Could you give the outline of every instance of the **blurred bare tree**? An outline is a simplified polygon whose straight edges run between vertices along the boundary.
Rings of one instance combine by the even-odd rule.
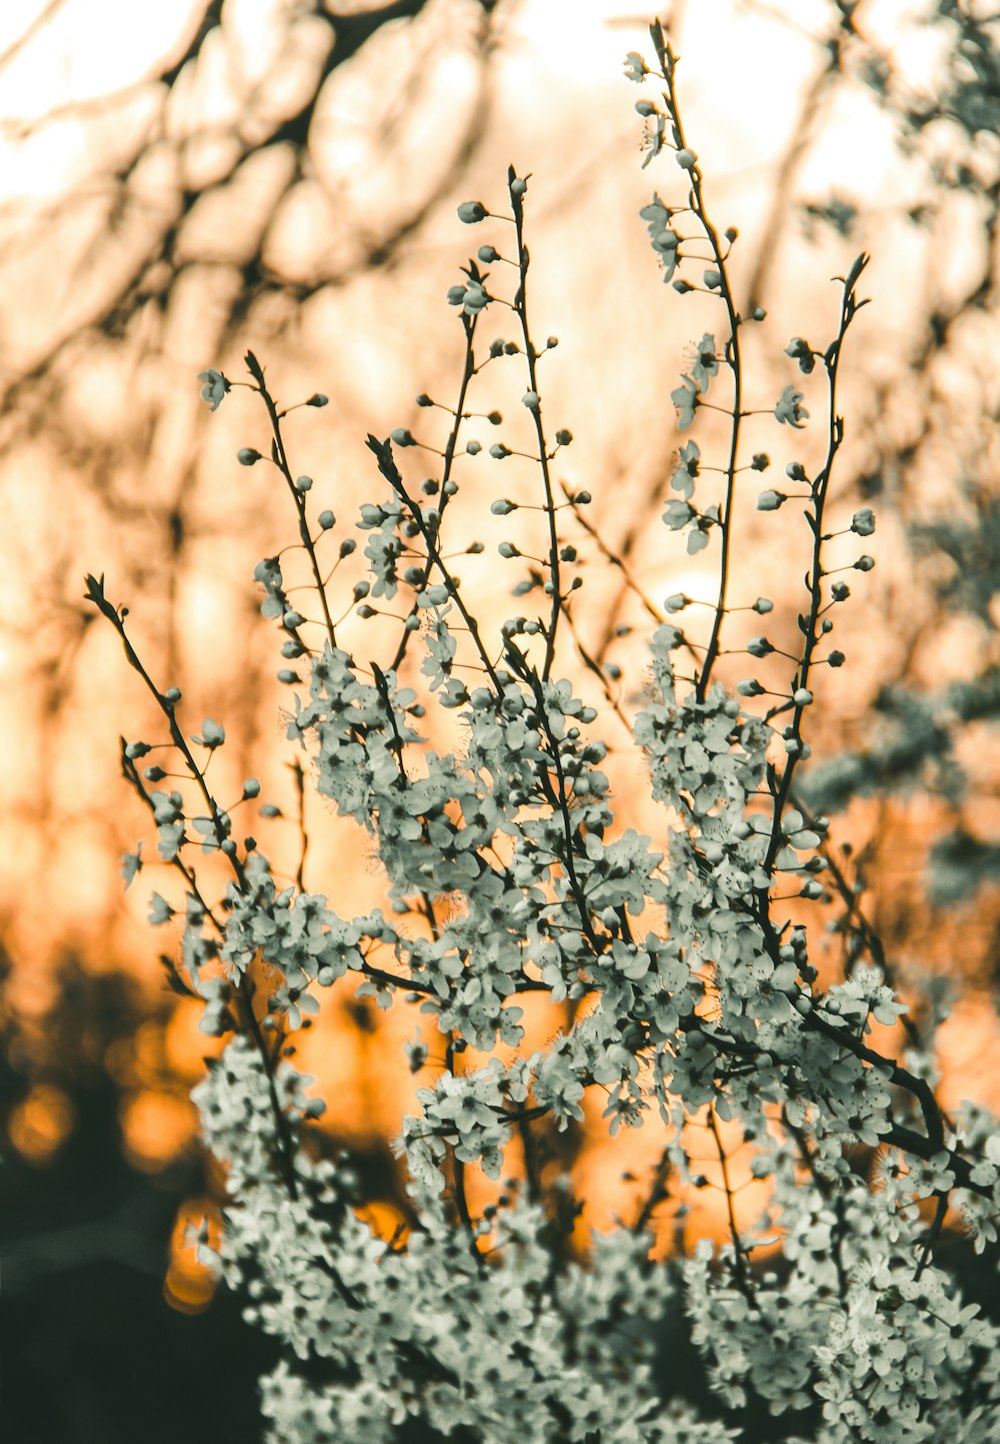
[[[134,716],[134,693],[117,705],[89,636],[78,576],[114,545],[117,594],[143,597],[162,674],[197,698],[216,698],[246,760],[274,729],[273,659],[253,604],[219,613],[226,655],[212,676],[197,637],[185,640],[196,570],[231,578],[230,540],[274,536],[276,511],[246,506],[207,448],[192,375],[252,341],[258,353],[289,355],[329,316],[328,304],[369,272],[397,270],[472,170],[495,117],[499,56],[515,0],[396,0],[385,5],[286,0],[255,8],[237,0],[201,0],[176,11],[176,34],[103,89],[97,85],[51,110],[1,118],[0,135],[31,166],[60,155],[65,184],[42,199],[13,192],[0,208],[0,488],[7,514],[0,598],[18,694],[0,719],[12,727],[0,845],[10,862],[0,927],[11,961],[0,979],[0,1070],[6,1196],[15,1200],[14,1279],[49,1278],[54,1313],[62,1277],[91,1309],[108,1275],[103,1243],[127,1206],[140,1231],[114,1268],[157,1283],[142,1299],[150,1319],[158,1307],[170,1217],[206,1183],[191,1152],[160,1173],[108,1168],[120,1147],[123,1100],[142,1087],[186,1091],[165,1049],[174,1003],[158,985],[126,986],[137,934],[121,924],[116,858],[136,826],[112,807],[114,738],[81,734],[99,696],[104,715]],[[920,283],[880,302],[889,318],[855,367],[849,464],[858,505],[875,504],[887,562],[878,569],[880,628],[858,614],[844,621],[854,692],[839,691],[817,754],[839,754],[808,777],[806,801],[818,811],[853,807],[863,846],[839,857],[839,874],[888,964],[912,958],[995,992],[1000,939],[1000,637],[1000,359],[997,354],[1000,77],[996,7],[971,0],[924,0],[890,29],[867,0],[829,0],[810,10],[809,73],[783,155],[760,183],[763,218],[752,237],[741,309],[784,314],[783,269],[804,238],[832,256],[841,240],[922,271]],[[614,656],[619,626],[640,621],[627,580],[657,547],[666,457],[655,457],[631,506],[608,508],[593,540],[595,562],[622,579],[590,646],[598,662]],[[861,95],[896,137],[891,186],[875,200],[843,182],[817,189],[809,165]],[[75,13],[69,0],[48,0],[0,54],[0,93]],[[788,0],[734,0],[734,14],[802,33],[802,10]],[[65,1142],[31,1152],[31,1105],[66,1104]],[[404,1206],[386,1149],[373,1146],[360,1162]],[[92,1421],[75,1437],[112,1440],[113,1417],[88,1395]],[[41,1352],[25,1350],[23,1377],[38,1395],[47,1385]],[[73,901],[85,890],[97,899],[85,928],[73,930]],[[24,1006],[43,981],[37,953],[60,975],[42,1002]],[[26,1403],[18,1437],[44,1437]],[[67,1399],[85,1397],[87,1370],[66,1381]],[[229,1357],[247,1341],[225,1320]],[[75,1349],[67,1339],[58,1368],[71,1374]],[[150,1035],[163,1055],[150,1071]],[[683,43],[686,11],[673,6]],[[130,1349],[127,1327],[111,1347]]]

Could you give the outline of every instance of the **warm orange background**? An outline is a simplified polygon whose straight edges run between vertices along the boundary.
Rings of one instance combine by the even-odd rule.
[[[6,1122],[12,1148],[39,1171],[51,1166],[76,1128],[74,1086],[52,1044],[69,964],[83,977],[126,974],[137,1025],[112,1038],[95,1018],[74,1040],[117,1089],[121,1145],[131,1169],[157,1176],[194,1148],[196,1117],[187,1096],[217,1044],[197,1031],[198,1008],[165,992],[158,951],[178,952],[177,930],[146,927],[148,893],[182,897],[156,858],[147,818],[117,774],[117,734],[158,742],[162,731],[112,632],[80,602],[84,570],[106,574],[109,598],[130,605],[130,635],[158,685],[182,688],[188,734],[212,716],[228,729],[210,778],[224,801],[251,775],[295,819],[276,631],[257,614],[253,564],[294,540],[293,514],[269,467],[239,468],[236,448],[267,445],[265,415],[236,391],[213,417],[199,399],[196,372],[212,365],[240,379],[244,348],[254,348],[282,402],[326,391],[329,408],[296,412],[285,428],[294,470],[315,477],[314,504],[337,512],[334,541],[352,534],[357,504],[384,494],[363,437],[404,425],[441,445],[445,432],[412,399],[423,390],[447,403],[456,395],[463,338],[444,297],[468,254],[507,235],[500,222],[463,228],[454,207],[474,197],[502,212],[507,163],[532,176],[527,207],[533,334],[561,341],[542,363],[546,425],[575,432],[555,474],[595,496],[588,518],[657,602],[673,591],[711,597],[715,547],[691,560],[658,520],[676,432],[670,397],[691,342],[718,323],[710,301],[678,298],[661,285],[638,212],[654,191],[681,196],[669,157],[639,171],[637,89],[621,78],[625,51],[653,52],[632,4],[499,4],[486,43],[480,7],[454,0],[382,30],[330,79],[315,117],[306,174],[291,180],[289,148],[264,145],[231,185],[212,188],[231,162],[233,126],[263,135],[311,86],[320,31],[305,19],[277,63],[272,6],[227,4],[222,32],[164,102],[144,76],[187,44],[194,7],[99,4],[60,8],[0,70],[4,245],[0,259],[0,364],[11,383],[0,457],[4,534],[0,589],[0,925],[10,967],[2,995],[18,1089]],[[903,447],[917,430],[905,370],[931,306],[981,263],[957,205],[926,233],[898,219],[916,176],[867,91],[844,79],[816,98],[827,6],[786,4],[790,24],[762,7],[718,1],[674,6],[682,104],[718,227],[739,226],[734,275],[770,315],[748,346],[752,404],[767,406],[798,373],[780,353],[791,335],[832,338],[841,275],[861,248],[873,252],[864,290],[873,298],[848,342],[836,524],[847,524],[878,432]],[[870,907],[904,979],[927,967],[972,985],[941,1034],[942,1098],[995,1100],[995,1070],[981,1066],[997,1036],[983,972],[1000,910],[985,896],[943,918],[927,904],[922,869],[932,835],[954,819],[942,802],[920,796],[852,807],[835,835],[872,845]],[[947,497],[947,473],[925,452],[864,548],[837,541],[846,562],[867,547],[879,560],[837,622],[848,666],[819,680],[815,750],[863,742],[871,698],[883,682],[906,676],[932,688],[981,668],[994,641],[974,624],[941,620],[902,540],[902,519]],[[321,1024],[300,1040],[299,1061],[329,1105],[321,1130],[381,1164],[372,1225],[390,1234],[402,1216],[386,1143],[432,1070],[411,1079],[401,1049],[420,1022],[403,1004],[381,1018],[344,983],[324,997]],[[522,572],[494,555],[505,537],[538,554],[533,520],[490,518],[494,497],[527,494],[535,479],[525,463],[464,462],[450,530],[454,551],[480,535],[487,552],[457,566],[488,627],[521,607],[506,594]],[[567,1165],[585,1205],[576,1237],[633,1214],[663,1140],[656,1123],[609,1143],[598,1093]],[[383,901],[378,871],[352,823],[339,823],[306,786],[307,883],[350,917]],[[749,481],[733,594],[792,602],[805,563],[804,527],[754,513]],[[184,188],[211,191],[176,227],[182,270],[165,304],[139,306],[121,334],[86,329],[128,269],[171,224]],[[589,650],[607,645],[609,622],[642,622],[612,569],[567,519],[566,537],[595,559],[575,614]],[[164,1293],[182,1311],[204,1307],[212,1287],[183,1245],[183,1222],[213,1210],[213,1171],[180,1206]],[[624,823],[662,836],[627,738],[610,715],[604,730]],[[915,80],[934,81],[934,50],[904,23],[912,6],[871,5],[869,29]],[[854,238],[805,238],[789,201],[823,199],[846,192],[866,215]],[[472,409],[505,411],[506,428],[479,427],[482,443],[516,437],[524,375],[510,361],[481,378]],[[291,284],[224,334],[238,270],[260,240],[266,267]],[[823,451],[818,389],[812,430],[793,437],[764,416],[747,425],[747,447],[814,464]],[[996,835],[995,745],[979,737],[965,751],[977,801],[964,820]],[[714,1187],[695,1194],[685,1221],[664,1209],[660,1245],[724,1226],[724,1196]],[[137,133],[149,136],[124,215],[110,214],[107,169],[129,163]],[[277,871],[295,873],[296,824],[252,823]],[[360,658],[384,657],[389,630],[351,618],[340,640]],[[608,651],[624,667],[623,705],[641,698],[643,651],[625,640]],[[123,897],[118,863],[143,835],[148,865]],[[566,1016],[538,1006],[524,1048],[540,1046]],[[360,570],[355,556],[332,589],[343,611]],[[763,1204],[756,1184],[737,1201],[746,1226]],[[568,649],[563,665],[589,699],[594,688]],[[708,418],[694,430],[706,460],[718,431]],[[756,628],[735,617],[726,644],[735,648]],[[704,1174],[715,1184],[720,1168],[707,1130]],[[2,18],[1,51],[28,16]],[[793,611],[768,631],[793,643]],[[511,334],[496,307],[482,333]],[[474,1211],[491,1189],[471,1170]],[[728,657],[726,676],[748,675],[746,658]],[[440,747],[451,724],[430,714]]]

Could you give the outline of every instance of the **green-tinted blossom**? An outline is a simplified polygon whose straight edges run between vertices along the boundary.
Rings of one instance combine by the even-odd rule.
[[[671,399],[678,411],[677,422],[678,430],[686,430],[693,424],[695,411],[698,403],[698,388],[694,380],[686,374],[681,377],[682,384],[671,393]]]
[[[206,383],[203,387],[201,393],[202,398],[209,403],[212,411],[217,410],[222,401],[231,389],[231,385],[224,374],[212,368],[199,374],[197,379]]]
[[[1000,1438],[1000,1333],[936,1263],[927,1225],[942,1201],[959,1208],[979,1250],[995,1242],[1000,1191],[1000,1128],[984,1108],[932,1112],[930,1043],[898,1027],[905,1009],[837,893],[827,820],[797,801],[816,663],[840,667],[844,653],[812,650],[828,629],[822,561],[810,604],[746,641],[745,614],[776,610],[752,589],[770,576],[771,553],[745,554],[745,452],[726,460],[712,427],[680,448],[663,519],[698,554],[716,529],[737,549],[714,635],[697,607],[689,636],[669,621],[655,628],[644,667],[583,651],[565,575],[620,518],[602,513],[593,527],[527,484],[529,458],[518,452],[517,502],[495,499],[493,517],[523,509],[524,537],[496,545],[502,559],[522,558],[512,590],[530,609],[493,625],[475,616],[474,567],[460,560],[484,549],[448,524],[453,462],[482,448],[458,433],[472,409],[425,443],[444,458],[439,478],[400,477],[408,459],[370,437],[382,480],[359,506],[360,566],[331,578],[325,617],[272,556],[255,567],[265,615],[280,624],[285,727],[322,796],[384,880],[383,907],[346,917],[296,879],[294,830],[277,874],[252,837],[239,840],[213,790],[222,757],[171,790],[148,792],[161,860],[180,865],[177,893],[150,898],[150,922],[178,930],[183,987],[203,1001],[201,1031],[223,1040],[195,1093],[203,1137],[229,1193],[222,1232],[194,1229],[198,1255],[243,1297],[247,1320],[273,1337],[277,1361],[260,1382],[267,1444],[415,1437],[732,1444],[744,1419],[771,1420],[773,1437],[830,1443]],[[310,1028],[335,984],[331,1007],[418,1007],[399,1061],[413,1091],[391,1143],[408,1196],[404,1224],[391,1239],[370,1225],[366,1176],[314,1129],[325,1106],[286,1035]],[[569,1236],[584,1200],[577,1171],[545,1163],[606,1124],[608,1134],[653,1125],[623,1225],[593,1234],[585,1261]],[[657,197],[640,212],[668,280],[683,246],[707,265],[718,242],[703,213],[694,151],[677,148],[676,210]],[[679,1225],[685,1191],[717,1185],[726,1182],[732,1230],[662,1261],[651,1227]],[[604,692],[631,722],[635,778],[649,783],[642,833],[629,825],[596,705]],[[736,372],[736,338],[704,333],[672,399],[686,431],[723,361]],[[673,109],[673,52],[652,27],[667,92],[645,102],[644,166],[685,134]],[[679,1320],[713,1400],[663,1369],[663,1320]],[[473,278],[448,292],[468,338],[490,296]],[[773,412],[780,423],[803,426],[802,393],[787,386]],[[740,650],[765,661],[765,681],[727,671]],[[842,970],[820,935],[836,916],[849,966]],[[207,718],[193,743],[212,752],[226,741],[222,725]],[[630,617],[594,615],[610,642],[638,624]],[[579,686],[561,673],[575,641],[588,664]],[[230,388],[220,372],[201,373],[213,411]],[[180,691],[155,696],[176,740]],[[527,180],[507,172],[519,237]],[[301,543],[316,561],[303,510],[311,479],[298,477]],[[816,356],[796,337],[786,352],[808,373]],[[517,383],[529,411],[540,407],[532,370]],[[489,358],[523,356],[517,342],[493,340]],[[126,886],[142,866],[140,847],[122,859]],[[870,536],[875,516],[861,508],[850,530]],[[776,511],[788,497],[766,489],[756,507]],[[458,208],[469,225],[488,215],[480,201]],[[125,744],[128,775],[151,747]],[[806,513],[817,539],[824,486]],[[662,604],[671,616],[691,605],[680,590]],[[625,72],[639,82],[649,71],[633,51]],[[400,1032],[379,1028],[367,1041],[380,1049]],[[419,444],[401,427],[389,439],[399,450]],[[710,291],[725,285],[717,264],[702,275]],[[195,876],[191,847],[216,856]],[[249,777],[239,802],[259,799],[261,782]],[[557,476],[573,506],[592,499]],[[696,566],[676,577],[704,594]],[[807,483],[804,464],[791,461],[785,475]],[[507,1182],[522,1163],[531,1186]]]
[[[789,386],[784,388],[780,399],[774,409],[774,414],[779,422],[788,424],[798,429],[804,427],[804,418],[808,418],[809,413],[801,404],[804,394]]]

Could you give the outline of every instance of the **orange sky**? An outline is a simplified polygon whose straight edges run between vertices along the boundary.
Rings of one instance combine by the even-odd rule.
[[[79,639],[79,668],[31,671],[40,632],[64,663],[83,570],[107,571],[109,595],[132,606],[132,632],[164,681],[183,680],[192,732],[206,715],[226,721],[234,746],[216,766],[230,788],[253,770],[287,807],[292,795],[279,735],[274,634],[248,611],[253,563],[293,535],[288,509],[232,461],[236,446],[260,442],[263,422],[240,392],[211,420],[198,399],[196,372],[211,364],[240,375],[240,350],[215,355],[207,289],[171,313],[155,361],[98,347],[74,369],[66,405],[88,436],[129,435],[118,478],[125,506],[99,508],[54,435],[22,438],[0,460],[0,480],[14,552],[0,579],[0,785],[9,804],[0,822],[0,901],[17,970],[9,999],[30,1019],[51,995],[51,970],[72,943],[96,970],[126,959],[154,993],[160,982],[156,952],[176,940],[145,929],[147,893],[168,887],[151,867],[122,901],[118,855],[149,828],[117,775],[116,736],[141,734],[150,714],[111,633],[93,627]],[[668,394],[707,312],[660,287],[637,212],[654,190],[675,184],[668,160],[639,171],[637,90],[621,78],[625,51],[652,52],[634,4],[530,0],[501,13],[487,129],[459,188],[427,219],[390,269],[358,273],[301,311],[296,335],[269,341],[266,310],[248,335],[284,399],[327,390],[332,406],[289,424],[298,464],[346,523],[374,485],[363,435],[414,423],[413,395],[424,389],[452,395],[459,355],[454,318],[442,299],[468,249],[487,240],[457,224],[454,205],[476,196],[499,208],[507,162],[532,175],[528,206],[536,331],[561,338],[546,370],[546,413],[578,438],[562,462],[568,483],[593,489],[596,515],[611,544],[660,479],[676,435]],[[101,283],[98,273],[76,271],[79,222],[53,223],[44,249],[30,240],[41,208],[73,186],[101,194],[101,167],[152,110],[147,67],[177,50],[192,5],[137,6],[127,0],[76,0],[0,69],[0,163],[12,257],[0,266],[0,365],[23,364]],[[465,35],[469,11],[456,0],[431,8],[419,27],[391,27],[344,69],[325,104],[321,184],[296,197],[273,240],[275,257],[306,277],[339,266],[447,161],[451,133],[475,103],[477,74]],[[764,249],[770,187],[819,63],[809,38],[829,8],[819,1],[769,6],[702,0],[678,7],[682,101],[719,225],[738,224],[737,273]],[[795,180],[803,198],[844,191],[875,210],[859,240],[806,243],[795,227],[782,235],[756,386],[772,392],[788,335],[831,331],[837,293],[828,283],[863,246],[873,252],[861,351],[871,367],[896,361],[912,328],[927,254],[888,214],[914,183],[893,147],[891,127],[859,86],[847,86]],[[169,109],[167,135],[209,128],[188,161],[209,175],[248,90],[258,86],[262,107],[279,106],[310,66],[310,30],[277,79],[265,64],[273,4],[227,4],[228,29],[203,82],[179,87]],[[120,1058],[125,1145],[138,1168],[154,1167],[191,1133],[193,1114],[184,1097],[207,1045],[187,1008]],[[401,1061],[388,1076],[330,999],[343,1031],[334,1050],[318,1031],[303,1044],[304,1064],[335,1103],[325,1122],[347,1136],[393,1131],[413,1086]],[[356,912],[380,900],[372,871],[344,873],[357,842],[313,804],[310,886],[333,875]],[[637,544],[634,569],[652,595],[706,592],[712,571],[651,525]],[[602,1224],[622,1199],[616,1174],[657,1152],[652,1128],[627,1141],[605,1166],[599,1122],[579,1173]],[[933,76],[933,37],[904,23],[915,5],[887,2],[866,7],[866,25],[890,40],[913,83]],[[143,588],[143,549],[155,547],[157,511],[178,495],[195,458],[191,545],[170,580],[151,552]],[[41,1160],[71,1125],[71,1102],[40,1086],[18,1118],[19,1135]],[[874,649],[863,674],[870,679],[893,635],[873,640],[870,608],[910,562],[892,549],[890,525],[881,569],[846,626]],[[236,245],[243,211],[202,216],[187,244]],[[492,555],[482,559],[484,616],[497,620],[511,611],[502,568]],[[488,499],[517,484],[516,461],[500,478],[481,467],[470,483],[470,527]],[[834,706],[861,711],[871,690],[846,669],[828,683]],[[150,215],[170,196],[177,179],[165,163],[144,181]],[[599,628],[609,592],[607,568],[579,610],[588,628]],[[412,1037],[413,1017],[399,1007],[383,1022],[378,1047]],[[745,587],[753,593],[760,525],[748,506]],[[0,14],[1,53],[40,3]],[[265,850],[291,871],[296,839],[277,828]],[[512,377],[495,400],[509,411],[524,387]],[[863,436],[849,429],[846,472],[862,456]],[[49,110],[93,104],[95,109],[45,124]],[[634,767],[626,750],[617,762],[623,790]],[[149,412],[150,430],[133,438],[127,428]],[[980,1009],[967,1025],[993,1036]],[[241,688],[252,662],[255,681],[250,701]],[[865,399],[848,381],[844,408]],[[960,272],[964,252],[956,244],[947,265]],[[403,82],[417,86],[400,116]],[[969,1089],[992,1087],[963,1072]],[[116,92],[112,119],[101,107]]]

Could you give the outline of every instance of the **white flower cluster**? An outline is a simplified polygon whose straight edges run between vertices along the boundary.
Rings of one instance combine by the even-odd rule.
[[[518,1108],[547,1109],[561,1129],[579,1119],[586,1087],[604,1087],[611,1130],[640,1123],[652,1095],[666,1120],[680,1125],[707,1102],[721,1108],[720,1062],[743,1059],[743,1077],[729,1076],[724,1105],[758,1144],[755,1176],[773,1177],[785,1272],[749,1271],[754,1238],[716,1254],[705,1244],[685,1267],[683,1303],[715,1388],[730,1408],[744,1408],[751,1391],[776,1415],[822,1405],[824,1440],[936,1437],[921,1421],[934,1398],[934,1421],[953,1419],[968,1369],[982,1382],[976,1420],[1000,1422],[1000,1387],[985,1369],[995,1332],[956,1301],[938,1270],[903,1268],[920,1199],[956,1185],[945,1151],[937,1167],[917,1160],[875,1196],[846,1166],[845,1146],[878,1145],[891,1126],[889,1082],[835,1031],[892,1024],[903,1009],[872,967],[816,995],[802,928],[775,946],[756,901],[776,876],[801,875],[820,838],[792,808],[775,821],[755,806],[772,732],[720,686],[678,702],[671,658],[680,636],[666,626],[652,640],[653,694],[634,729],[650,763],[654,795],[671,808],[670,866],[633,830],[605,841],[611,815],[601,744],[583,740],[580,705],[567,681],[529,687],[501,671],[502,694],[472,693],[466,759],[428,754],[419,777],[400,766],[401,748],[423,743],[409,721],[414,697],[386,673],[377,687],[358,680],[348,655],[330,648],[313,665],[312,697],[289,729],[302,740],[314,732],[320,789],[374,831],[399,904],[415,890],[461,894],[465,907],[432,940],[406,938],[378,917],[343,923],[319,896],[277,890],[259,853],[250,858],[248,888],[231,887],[222,959],[239,974],[260,950],[295,992],[363,967],[360,939],[389,941],[414,980],[427,981],[441,1030],[485,1048],[520,1041],[519,1009],[508,1005],[531,961],[553,999],[591,994],[597,1005],[543,1051],[460,1075],[447,1071],[417,1094],[421,1114],[405,1118],[397,1150],[406,1158],[421,1218],[404,1251],[375,1239],[338,1190],[334,1167],[294,1155],[297,1198],[284,1193],[266,1076],[255,1051],[238,1037],[196,1094],[208,1145],[227,1162],[232,1195],[220,1257],[227,1279],[250,1294],[249,1318],[287,1342],[299,1360],[330,1359],[331,1382],[318,1386],[285,1361],[263,1383],[263,1410],[281,1440],[390,1439],[408,1415],[497,1438],[584,1439],[603,1429],[616,1439],[728,1438],[731,1432],[660,1401],[669,1380],[654,1378],[655,1320],[682,1303],[672,1271],[647,1262],[648,1238],[621,1231],[597,1241],[588,1267],[566,1262],[552,1278],[551,1225],[534,1206],[509,1202],[474,1224],[474,1237],[495,1233],[494,1263],[486,1267],[444,1210],[448,1157],[498,1178]],[[562,810],[552,804],[555,746],[585,832],[568,868]],[[285,1117],[310,1116],[303,1081],[284,1063],[273,1079]],[[768,1126],[777,1106],[791,1135],[807,1136],[818,1189],[801,1188],[798,1154]],[[627,919],[664,904],[670,932],[634,938]],[[485,846],[501,832],[513,842],[507,867],[486,860]],[[995,1182],[996,1167],[984,1162],[981,1182]]]
[[[292,885],[278,892],[263,855],[255,851],[248,862],[247,872],[251,885],[244,890],[231,883],[227,895],[230,906],[221,957],[239,973],[244,973],[260,949],[268,962],[280,971],[288,988],[302,990],[315,980],[327,987],[350,969],[361,969],[363,960],[358,946],[362,933],[357,923],[346,923],[327,908],[325,896],[298,892]]]
[[[314,1362],[306,1375],[287,1359],[263,1380],[262,1413],[272,1424],[274,1441],[393,1440],[407,1417],[422,1417],[443,1433],[462,1428],[499,1443],[527,1438],[585,1440],[598,1430],[615,1439],[683,1444],[734,1438],[732,1431],[697,1419],[688,1406],[661,1404],[653,1377],[658,1354],[655,1324],[679,1305],[675,1275],[648,1262],[648,1238],[623,1232],[597,1240],[587,1268],[567,1261],[553,1275],[550,1221],[539,1207],[521,1203],[482,1222],[480,1233],[496,1229],[495,1267],[478,1265],[433,1192],[417,1179],[412,1190],[421,1207],[420,1224],[403,1252],[376,1238],[346,1203],[350,1179],[332,1164],[312,1164],[303,1152],[296,1158],[297,1198],[281,1191],[268,1118],[267,1079],[251,1047],[241,1038],[231,1043],[196,1095],[208,1144],[228,1166],[228,1188],[234,1198],[218,1253],[203,1248],[203,1257],[217,1262],[229,1283],[249,1295],[248,1320],[287,1343],[295,1361],[323,1361],[327,1382],[318,1382]],[[277,1077],[283,1103],[301,1114],[309,1110],[301,1081],[283,1067]],[[475,1111],[475,1091],[437,1094],[444,1118]]]
[[[707,648],[666,622],[654,632],[646,702],[630,724],[665,824],[661,841],[618,824],[594,709],[555,673],[557,627],[581,578],[565,579],[578,553],[559,539],[538,378],[524,310],[523,177],[508,179],[521,285],[510,308],[523,322],[523,344],[493,340],[488,361],[522,355],[530,368],[523,403],[538,440],[550,553],[514,589],[544,595],[551,617],[512,617],[487,646],[438,545],[455,462],[484,448],[457,448],[461,404],[430,507],[411,501],[391,449],[421,446],[405,427],[370,445],[393,496],[360,508],[370,580],[353,588],[361,619],[375,614],[368,600],[412,595],[395,663],[362,667],[337,642],[323,587],[326,639],[307,647],[308,622],[290,603],[277,557],[258,563],[263,614],[280,623],[286,660],[309,659],[308,700],[296,695],[287,735],[310,753],[318,791],[368,833],[387,876],[390,913],[342,919],[321,895],[277,885],[253,838],[240,850],[176,722],[177,689],[156,696],[209,813],[189,818],[182,790],[146,792],[135,767],[148,745],[126,746],[122,765],[152,811],[162,858],[179,866],[188,884],[182,955],[213,1035],[237,1031],[195,1093],[207,1146],[225,1166],[230,1202],[216,1259],[227,1281],[249,1299],[247,1317],[286,1347],[262,1388],[271,1444],[394,1441],[416,1419],[441,1435],[498,1441],[717,1444],[740,1432],[690,1406],[688,1380],[662,1348],[669,1325],[682,1317],[722,1410],[761,1409],[821,1442],[1000,1438],[1000,1340],[933,1262],[933,1247],[954,1196],[980,1249],[995,1239],[1000,1190],[1000,1132],[983,1110],[966,1110],[957,1126],[937,1106],[927,1054],[874,1045],[906,1013],[884,968],[857,961],[839,983],[822,983],[803,926],[782,913],[823,896],[825,818],[810,818],[792,790],[796,765],[809,755],[801,720],[814,701],[816,649],[835,625],[825,613],[849,591],[824,571],[818,548],[833,535],[872,535],[875,517],[865,507],[842,534],[824,532],[823,509],[843,423],[832,426],[827,463],[811,482],[799,461],[785,468],[803,493],[761,492],[759,510],[802,503],[817,543],[793,676],[775,693],[755,677],[725,687],[713,673],[728,612],[726,560]],[[344,1162],[316,1161],[306,1125],[323,1111],[282,1046],[319,1006],[311,990],[349,974],[385,1008],[401,993],[437,1024],[446,1060],[393,1145],[410,1175],[406,1238],[384,1241],[368,1226]],[[565,1177],[545,1186],[530,1170],[530,1125],[543,1119],[552,1146],[584,1120],[584,1101],[601,1094],[610,1135],[657,1113],[666,1130],[664,1164],[681,1185],[706,1186],[689,1140],[698,1126],[716,1137],[731,1240],[718,1251],[704,1239],[684,1263],[650,1261],[650,1219],[670,1193],[652,1194],[637,1223],[596,1239],[585,1263],[573,1256],[574,1201]],[[641,214],[675,292],[703,291],[728,315],[729,337],[705,332],[673,398],[684,431],[728,373],[742,395],[740,332],[718,234],[704,214],[698,158],[685,142],[673,91],[675,57],[654,24],[662,97],[641,103],[648,159],[672,148],[689,194],[675,209],[656,196]],[[768,469],[766,452],[739,466],[737,402],[722,502],[693,506],[702,453],[693,440],[682,447],[663,521],[699,552],[721,538],[728,558],[737,473]],[[755,1178],[771,1188],[763,1229],[740,1227],[719,1122],[731,1128]],[[823,352],[796,337],[785,352],[805,378],[825,369],[831,405],[842,341],[856,310],[861,256],[845,278],[838,340]],[[234,866],[219,919],[203,900],[184,854],[188,826]],[[527,1177],[473,1217],[464,1193],[465,1169],[500,1180],[515,1132],[521,1131]],[[291,489],[316,581],[321,577],[304,508],[314,483],[289,471],[262,368],[250,352],[247,367],[276,427],[272,458]],[[475,261],[447,299],[459,310],[472,376],[474,331],[493,298]],[[459,714],[465,748],[440,756],[418,728],[429,702]],[[559,1019],[544,1047],[526,1054],[522,994],[542,994]],[[797,431],[809,420],[803,393],[786,385],[772,415]],[[409,641],[420,643],[424,700],[400,681]],[[791,655],[756,635],[744,650],[767,667]],[[118,629],[135,666],[121,618],[92,577],[89,596]],[[214,369],[200,376],[213,411],[232,388]],[[207,720],[194,744],[211,752],[225,744],[224,728]],[[435,1050],[419,1038],[406,1049],[414,1073],[428,1066]],[[481,202],[465,202],[458,215],[471,226],[495,215]],[[454,1060],[470,1047],[490,1054],[510,1049],[462,1072]],[[878,1187],[860,1176],[858,1159],[879,1152]],[[683,682],[675,662],[682,649],[697,659],[696,677]],[[260,970],[272,985],[262,1018],[253,987]],[[627,74],[640,84],[655,72],[630,53]],[[174,910],[155,894],[151,921],[165,924]],[[490,510],[501,518],[528,504],[503,497]],[[475,686],[459,640],[477,650]],[[126,882],[142,867],[139,851],[126,857]],[[676,592],[665,609],[680,613],[692,600]],[[590,495],[566,492],[577,517]],[[776,699],[764,716],[749,707],[764,695]],[[238,458],[251,467],[264,453],[244,447]],[[324,510],[318,536],[336,525]]]

